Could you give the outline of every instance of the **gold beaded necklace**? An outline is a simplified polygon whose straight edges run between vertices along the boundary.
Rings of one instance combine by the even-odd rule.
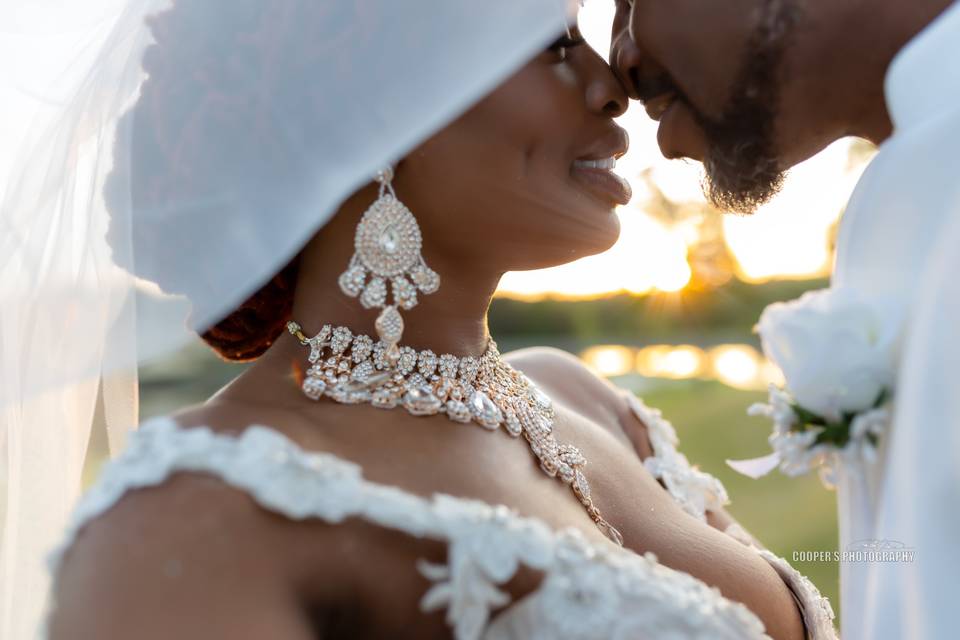
[[[409,347],[388,346],[365,335],[354,335],[348,328],[325,325],[315,337],[307,337],[298,323],[290,322],[286,328],[304,345],[310,348],[308,369],[301,386],[305,396],[316,401],[326,397],[343,404],[368,404],[385,409],[400,407],[417,416],[445,414],[450,420],[461,423],[473,422],[491,431],[503,428],[512,438],[523,436],[546,474],[559,479],[568,485],[601,531],[619,546],[624,545],[621,533],[603,518],[592,500],[589,483],[582,471],[587,461],[574,445],[558,443],[553,433],[555,414],[551,400],[524,375],[504,361],[492,339],[483,356],[461,358],[448,354],[438,356],[430,350],[417,351]]]

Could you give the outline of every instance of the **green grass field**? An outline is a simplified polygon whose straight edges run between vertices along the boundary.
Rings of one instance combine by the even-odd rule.
[[[692,463],[719,478],[726,486],[732,502],[727,509],[746,528],[772,551],[782,556],[813,581],[823,594],[829,597],[839,620],[839,566],[831,562],[793,562],[794,551],[837,550],[837,518],[834,492],[826,490],[815,476],[789,478],[777,471],[757,481],[736,473],[725,464],[724,460],[754,457],[770,453],[766,440],[772,426],[765,419],[748,417],[745,412],[749,404],[765,399],[765,394],[735,390],[716,382],[685,381],[666,384],[642,395],[647,404],[659,408],[674,425],[680,439],[680,449]]]

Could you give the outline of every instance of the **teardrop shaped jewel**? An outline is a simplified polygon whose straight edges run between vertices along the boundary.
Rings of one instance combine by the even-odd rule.
[[[313,400],[319,400],[324,393],[327,387],[326,383],[319,377],[311,376],[305,378],[302,385],[302,390],[307,397]]]
[[[605,520],[597,522],[598,527],[616,544],[621,547],[624,545],[623,536],[615,527]]]
[[[511,409],[506,412],[504,424],[507,431],[511,436],[516,437],[520,436],[522,433],[522,425],[516,414],[516,412]]]
[[[378,372],[380,373],[373,374],[364,380],[367,389],[376,389],[384,385],[389,382],[392,376],[391,372]]]
[[[376,320],[375,327],[380,338],[383,342],[393,345],[397,343],[402,336],[404,328],[404,322],[396,307],[390,306],[383,310]]]
[[[483,391],[477,391],[470,400],[468,405],[475,419],[480,425],[492,430],[497,428],[504,418],[501,411]]]
[[[400,234],[395,224],[391,224],[383,230],[379,238],[378,245],[386,254],[395,254],[399,248],[400,242]]]
[[[531,383],[530,389],[531,393],[531,397],[538,406],[542,409],[548,411],[552,408],[552,400],[541,390],[536,386]]]
[[[441,401],[433,393],[432,389],[429,386],[423,385],[409,389],[403,398],[404,406],[411,414],[420,416],[437,414],[441,407]]]

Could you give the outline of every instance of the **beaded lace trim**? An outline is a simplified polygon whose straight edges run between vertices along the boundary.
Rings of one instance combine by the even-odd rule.
[[[50,564],[55,573],[65,553],[85,524],[107,511],[131,490],[162,484],[172,474],[181,471],[212,473],[228,484],[250,494],[263,507],[292,519],[318,518],[333,524],[356,515],[388,528],[448,542],[448,560],[444,566],[420,560],[417,567],[433,584],[420,601],[424,612],[446,608],[446,619],[458,640],[525,638],[603,639],[632,636],[636,633],[717,640],[768,639],[760,620],[743,605],[723,598],[719,591],[686,574],[659,565],[653,553],[640,555],[625,549],[593,545],[574,527],[554,532],[538,519],[520,517],[513,509],[436,493],[429,501],[394,487],[364,481],[360,467],[330,454],[306,452],[281,434],[266,427],[251,426],[239,438],[216,433],[206,428],[180,429],[171,418],[152,420],[134,435],[127,450],[109,465],[78,506],[63,544],[51,555]],[[491,610],[509,603],[509,595],[498,587],[510,580],[521,564],[546,572],[542,585],[491,620]]]
[[[655,555],[591,545],[575,527],[553,532],[540,520],[522,517],[509,508],[437,493],[428,500],[393,487],[366,482],[359,466],[328,453],[306,452],[281,434],[266,427],[251,426],[238,437],[217,434],[206,428],[180,429],[172,419],[162,417],[144,425],[121,456],[109,464],[94,487],[81,499],[63,543],[49,557],[53,572],[85,524],[109,510],[127,491],[161,484],[176,471],[207,472],[250,494],[262,507],[296,520],[315,517],[335,524],[350,516],[361,516],[381,526],[448,542],[447,565],[418,561],[418,570],[434,584],[421,599],[421,611],[447,609],[446,619],[458,640],[480,640],[640,637],[656,633],[688,638],[768,638],[759,619],[743,605],[730,601],[694,577],[658,564]],[[638,418],[646,424],[655,454],[644,463],[656,468],[671,494],[689,514],[705,520],[705,511],[730,502],[718,480],[690,466],[685,457],[676,451],[677,437],[672,425],[630,393],[625,395]],[[737,524],[725,532],[753,549],[773,567],[790,588],[800,604],[809,639],[836,640],[833,609],[813,584],[782,558],[758,546]],[[546,572],[542,585],[491,620],[491,610],[509,603],[510,597],[497,586],[508,582],[521,564]]]
[[[668,491],[687,513],[705,522],[707,511],[720,509],[731,502],[721,482],[711,475],[701,471],[690,464],[686,456],[677,450],[678,440],[674,426],[663,417],[660,411],[649,407],[640,399],[631,393],[625,392],[623,396],[636,417],[646,426],[648,435],[654,454],[644,461],[645,468],[657,479],[662,481]]]

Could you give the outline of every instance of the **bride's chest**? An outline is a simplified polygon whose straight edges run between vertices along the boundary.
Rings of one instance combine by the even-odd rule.
[[[624,437],[608,425],[599,425],[575,413],[559,410],[554,428],[559,441],[575,443],[588,461],[583,470],[590,482],[592,498],[604,517],[622,532],[626,547],[638,553],[652,552],[663,565],[694,577],[747,605],[771,602],[770,580],[779,580],[763,560],[736,541],[687,513],[667,489],[654,478]],[[460,430],[420,440],[418,430],[433,420],[419,420],[401,437],[384,443],[381,453],[345,445],[333,453],[362,464],[367,481],[396,486],[405,491],[426,497],[438,493],[507,506],[524,516],[536,518],[555,531],[573,527],[594,545],[613,546],[599,530],[566,484],[545,474],[525,441],[473,426],[435,423],[431,428]],[[416,569],[418,559],[445,562],[446,545],[383,532],[370,534],[387,537],[359,545],[356,535],[351,548],[356,552],[356,577],[364,576],[366,599],[375,604],[376,616],[365,618],[373,629],[402,628],[417,632],[409,637],[433,637],[432,628],[443,637],[450,633],[442,615],[423,615],[416,606],[430,584]],[[522,570],[505,586],[513,602],[535,591],[543,576],[539,571]],[[794,603],[788,595],[779,602],[789,616]],[[371,547],[379,550],[377,554],[368,553]]]

